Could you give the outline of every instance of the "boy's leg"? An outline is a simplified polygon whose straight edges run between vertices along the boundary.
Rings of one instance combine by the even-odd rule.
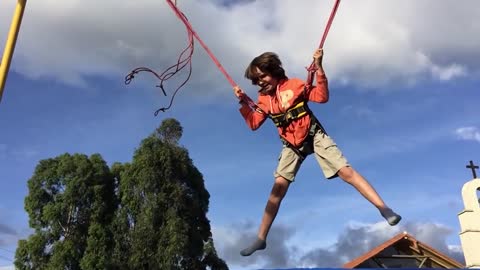
[[[267,202],[260,227],[258,233],[256,241],[248,247],[241,251],[241,255],[246,256],[250,255],[257,250],[261,250],[266,248],[266,238],[273,222],[277,214],[280,207],[281,202],[285,195],[291,182],[282,177],[277,177],[272,188],[269,198]]]
[[[272,224],[277,214],[281,204],[281,202],[288,190],[290,184],[294,179],[303,159],[298,156],[293,150],[287,147],[283,147],[279,159],[278,166],[274,174],[275,178],[274,184],[273,186],[267,202],[257,236],[257,240],[248,247],[240,252],[242,256],[248,256],[257,250],[266,249],[266,239]]]
[[[338,176],[345,181],[357,189],[360,193],[362,195],[377,208],[390,225],[395,225],[401,220],[401,216],[397,214],[391,209],[387,206],[373,187],[367,180],[354,169],[348,166],[346,166],[341,168],[338,172]]]
[[[268,200],[264,212],[258,234],[258,238],[262,240],[266,240],[266,238],[273,222],[277,214],[282,200],[286,194],[290,185],[290,181],[280,176],[276,178],[273,186]]]
[[[386,208],[386,206],[384,202],[374,188],[369,183],[366,179],[355,170],[352,167],[346,166],[341,168],[338,172],[338,176],[347,183],[351,185],[357,189],[363,196],[377,208],[380,210]]]
[[[330,179],[338,176],[346,182],[353,186],[370,202],[377,208],[390,225],[396,225],[401,220],[401,216],[392,211],[383,201],[375,190],[364,177],[351,167],[334,141],[326,134],[320,132],[315,135],[314,142],[314,148],[315,156],[321,167],[324,173],[326,178]]]

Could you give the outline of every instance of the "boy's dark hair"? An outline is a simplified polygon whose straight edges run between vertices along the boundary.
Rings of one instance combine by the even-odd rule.
[[[277,79],[282,79],[287,78],[280,59],[279,59],[278,55],[272,52],[266,52],[258,56],[253,59],[247,68],[244,76],[252,81],[252,84],[257,84],[259,77],[259,75],[256,69],[257,67],[263,72],[268,74],[273,77]]]

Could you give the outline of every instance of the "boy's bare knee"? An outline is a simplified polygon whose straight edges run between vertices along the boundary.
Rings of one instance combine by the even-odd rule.
[[[284,198],[283,197],[287,192],[290,182],[291,181],[289,181],[283,177],[279,176],[281,177],[276,177],[275,180],[272,190],[271,194],[276,197]]]
[[[346,166],[342,168],[338,171],[338,176],[342,179],[348,183],[350,183],[353,181],[355,172],[354,169],[348,166]]]
[[[274,184],[277,185],[277,184],[282,186],[286,186],[287,186],[287,188],[290,183],[290,181],[285,178],[281,176],[279,176],[275,178]]]

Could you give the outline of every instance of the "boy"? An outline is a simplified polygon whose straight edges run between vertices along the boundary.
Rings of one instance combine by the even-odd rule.
[[[331,179],[337,176],[356,188],[363,196],[375,206],[390,225],[394,226],[401,220],[401,216],[397,214],[385,204],[379,195],[366,179],[353,169],[333,140],[329,137],[324,129],[308,107],[307,102],[327,103],[329,97],[328,82],[322,66],[323,50],[318,48],[313,55],[316,70],[315,74],[317,85],[309,87],[300,79],[287,77],[278,56],[274,53],[266,52],[253,59],[245,72],[245,77],[260,88],[258,98],[258,106],[260,110],[253,110],[245,103],[241,102],[240,112],[249,127],[253,130],[258,129],[267,118],[271,118],[277,127],[283,146],[277,168],[274,174],[275,179],[261,222],[256,241],[239,253],[244,256],[248,256],[257,250],[266,249],[266,239],[271,226],[278,212],[282,200],[306,156],[314,154],[326,178]],[[240,100],[244,93],[237,85],[234,89],[234,93]]]

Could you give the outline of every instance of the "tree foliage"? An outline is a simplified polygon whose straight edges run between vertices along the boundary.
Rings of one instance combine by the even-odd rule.
[[[109,168],[99,155],[86,156],[79,154],[71,155],[65,154],[55,158],[40,161],[32,178],[28,181],[29,193],[25,200],[25,206],[30,218],[30,226],[36,231],[28,239],[20,241],[16,254],[15,264],[18,269],[206,269],[224,270],[228,268],[225,262],[219,258],[213,244],[210,225],[207,215],[210,196],[204,185],[203,176],[190,159],[187,149],[178,145],[183,129],[176,119],[166,119],[154,133],[143,140],[134,155],[131,163],[115,163]]]
[[[181,125],[176,119],[172,118],[168,118],[163,121],[160,126],[156,129],[155,136],[159,138],[161,140],[166,143],[175,144],[177,144],[179,140],[183,134],[183,129]]]
[[[205,269],[207,244],[211,238],[210,224],[206,214],[208,210],[209,194],[204,185],[203,176],[193,164],[186,149],[177,145],[182,131],[180,124],[174,119],[166,119],[153,135],[144,139],[135,153],[131,164],[117,167],[117,172],[120,184],[119,188],[121,211],[118,212],[116,226],[120,232],[128,231],[128,234],[117,234],[115,254],[120,255],[124,249],[129,253],[118,258],[127,269]],[[132,248],[126,248],[119,243],[126,243]],[[224,262],[224,269],[228,268]]]
[[[107,251],[113,247],[109,225],[112,220],[115,209],[113,191],[113,178],[108,167],[99,154],[89,156],[78,154],[73,155],[65,154],[55,158],[43,160],[37,165],[33,176],[28,182],[29,193],[25,200],[25,208],[29,216],[29,223],[35,233],[26,240],[21,240],[16,253],[15,264],[18,269],[81,269],[81,264],[86,264],[90,261],[95,261],[98,268],[108,268],[110,262]],[[97,234],[105,235],[100,239]]]

